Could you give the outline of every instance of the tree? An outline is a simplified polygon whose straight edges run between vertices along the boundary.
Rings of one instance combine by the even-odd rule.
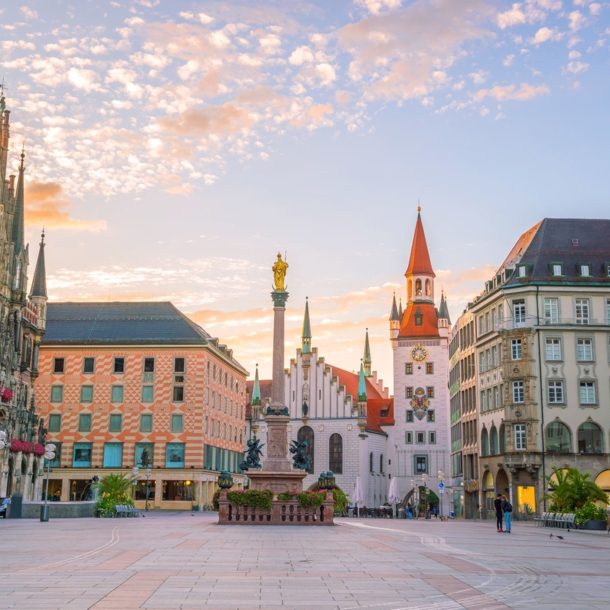
[[[119,497],[128,494],[132,484],[132,481],[126,474],[122,473],[120,474],[109,474],[102,478],[100,482],[100,492],[103,494],[107,494],[113,497]]]
[[[553,473],[550,477],[545,475],[544,479],[548,480],[551,493],[544,495],[541,501],[547,500],[551,502],[550,511],[559,513],[572,512],[582,508],[588,503],[601,502],[608,505],[608,495],[594,482],[590,480],[590,473],[581,473],[577,468],[570,468],[566,470],[560,470],[553,466]]]

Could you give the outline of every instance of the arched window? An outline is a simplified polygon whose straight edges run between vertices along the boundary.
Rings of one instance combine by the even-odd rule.
[[[211,424],[210,435],[213,437],[215,433],[215,423],[213,419],[211,419]]]
[[[417,279],[415,283],[415,295],[417,296],[421,296],[422,294],[422,283],[421,279]]]
[[[490,431],[490,441],[491,455],[498,455],[499,451],[498,442],[498,435],[497,430],[495,426],[493,426]]]
[[[571,439],[571,435],[567,426],[561,422],[556,421],[550,423],[547,427],[545,437],[547,453],[560,454],[572,453]]]
[[[228,439],[231,441],[233,438],[233,432],[231,424],[229,427],[229,432]]]
[[[601,430],[597,424],[590,422],[585,422],[578,428],[578,452],[581,454],[600,454],[604,451],[602,434]]]
[[[379,467],[379,471],[382,475],[384,471],[384,458],[383,454],[380,454]]]
[[[335,433],[330,436],[329,443],[329,470],[336,474],[342,474],[343,456],[343,450],[342,435]]]
[[[240,430],[239,439],[240,445],[243,444],[242,430],[241,432]]]
[[[506,452],[506,432],[504,424],[503,423],[500,427],[499,434],[499,451],[501,455],[505,454]]]
[[[223,439],[225,439],[226,441],[227,435],[227,428],[226,423],[224,423],[223,428]]]
[[[373,457],[373,453],[371,451],[369,458],[369,469],[372,474],[374,471]]]
[[[427,279],[425,283],[425,292],[426,296],[431,296],[432,293],[431,288],[431,283],[429,279]]]
[[[483,428],[481,435],[481,455],[484,456],[488,456],[489,454],[489,443],[488,432],[486,428]]]
[[[221,423],[219,420],[217,423],[217,431],[216,435],[219,439],[221,435]]]
[[[297,439],[299,442],[306,441],[307,445],[306,455],[310,456],[311,460],[311,464],[308,473],[312,474],[315,470],[314,459],[314,432],[312,428],[308,426],[302,426],[298,431],[297,435]]]

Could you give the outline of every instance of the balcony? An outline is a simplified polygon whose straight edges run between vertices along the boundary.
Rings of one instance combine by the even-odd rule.
[[[533,316],[526,316],[523,318],[509,318],[497,321],[494,329],[499,332],[504,331],[508,331],[525,328],[546,327],[552,326],[553,327],[567,326],[574,327],[608,327],[610,324],[610,320],[585,317],[560,318],[556,317],[549,318]]]

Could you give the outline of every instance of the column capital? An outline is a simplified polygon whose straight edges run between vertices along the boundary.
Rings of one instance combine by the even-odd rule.
[[[286,302],[288,298],[289,294],[286,290],[274,290],[271,294],[275,309],[276,308],[285,309]]]

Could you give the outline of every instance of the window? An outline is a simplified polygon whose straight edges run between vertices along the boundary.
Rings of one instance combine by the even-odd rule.
[[[94,373],[94,369],[95,359],[92,357],[85,357],[83,363],[83,373],[88,374],[92,374]]]
[[[548,400],[549,404],[560,404],[564,403],[564,388],[563,381],[548,381]]]
[[[91,432],[91,414],[81,414],[79,417],[79,421],[78,432]]]
[[[134,460],[137,467],[140,468],[147,468],[153,466],[154,450],[154,443],[136,443],[135,448],[135,456]]]
[[[313,429],[308,426],[303,426],[298,430],[297,435],[297,439],[299,442],[306,441],[307,443],[306,455],[310,457],[311,459],[310,469],[307,472],[311,474],[315,472],[314,453],[314,442],[315,438]]]
[[[416,432],[416,443],[419,444],[425,444],[425,432]]]
[[[426,473],[428,472],[427,456],[415,456],[415,474],[418,475]]]
[[[518,274],[517,272],[518,277],[523,278],[527,276],[527,269],[525,265],[519,265],[518,268]]]
[[[577,339],[577,361],[592,361],[593,357],[592,340],[590,339]]]
[[[184,468],[184,463],[185,447],[184,443],[166,443],[166,468]]]
[[[343,448],[342,435],[335,433],[330,436],[329,443],[329,470],[336,474],[343,474]]]
[[[413,433],[410,431],[406,431],[405,434],[405,444],[412,444],[413,442]]]
[[[91,468],[92,443],[75,443],[73,451],[73,467]]]
[[[114,385],[111,389],[111,402],[118,403],[122,403],[123,401],[123,397],[124,389],[122,385]]]
[[[483,428],[481,434],[481,448],[482,456],[488,456],[489,454],[489,436],[488,432],[486,428]]]
[[[551,271],[553,276],[562,276],[564,275],[563,268],[563,264],[559,263],[552,263],[551,266]]]
[[[413,410],[407,410],[406,413],[406,421],[407,423],[412,422],[414,421],[413,414]]]
[[[492,356],[493,366],[495,367],[499,366],[498,354],[498,350],[497,346],[493,346],[492,349]]]
[[[428,386],[426,389],[426,394],[428,398],[434,398],[434,387],[432,386]]]
[[[140,432],[152,432],[152,428],[153,418],[152,414],[142,414],[140,418]]]
[[[589,299],[576,299],[575,302],[576,324],[580,324],[584,325],[589,324]]]
[[[426,373],[429,374],[433,374],[434,372],[434,365],[432,362],[428,362],[427,364],[426,362]]]
[[[485,316],[485,328],[486,332],[492,331],[491,330],[490,317],[490,313],[486,311]]]
[[[580,276],[583,277],[591,277],[591,266],[588,264],[581,264],[580,267]]]
[[[142,386],[142,402],[147,403],[152,403],[154,400],[154,386],[150,385],[144,385],[146,386]]]
[[[115,357],[114,359],[113,368],[113,372],[116,374],[121,374],[125,372],[125,358],[123,357]]]
[[[487,410],[487,406],[486,393],[487,392],[483,391],[481,393],[481,411],[484,412]]]
[[[512,360],[522,360],[522,339],[511,339],[511,354]]]
[[[184,400],[184,386],[174,386],[173,389],[173,402],[183,402]],[[226,404],[225,402],[225,406],[226,408]]]
[[[436,444],[436,432],[432,431],[430,432],[429,433],[429,444]]]
[[[435,422],[435,411],[433,410],[428,410],[427,415],[427,421],[430,422]]]
[[[64,373],[64,369],[65,359],[63,358],[54,358],[53,367],[53,373],[56,374],[60,373]]]
[[[109,418],[109,432],[121,432],[122,415],[120,414],[111,414]]]
[[[63,386],[61,385],[54,385],[52,386],[51,387],[51,397],[50,402],[61,403],[63,400]]]
[[[601,430],[597,424],[590,422],[585,422],[578,428],[578,452],[581,454],[599,454],[603,453],[603,439]]]
[[[147,357],[145,358],[144,359],[144,373],[154,373],[155,369],[155,358],[151,357]]]
[[[487,370],[491,370],[492,366],[492,363],[491,352],[488,348],[485,353],[486,353],[486,357],[487,365],[486,363],[487,369]]]
[[[177,373],[184,373],[185,371],[185,358],[183,357],[176,357],[174,360],[174,372]]]
[[[513,401],[515,403],[524,403],[524,381],[512,381]]]
[[[48,428],[49,432],[59,432],[61,428],[61,414],[50,414],[49,417],[49,426]]]
[[[592,404],[596,404],[596,399],[595,386],[594,382],[580,382],[580,405]]]
[[[411,363],[406,363],[405,366],[405,374],[413,374],[413,364]]]
[[[171,431],[174,432],[182,432],[183,430],[183,415],[179,414],[172,414],[171,419]]]
[[[103,468],[122,468],[122,463],[123,443],[104,443]]]
[[[525,324],[525,304],[524,300],[517,300],[513,301],[514,315],[514,319],[515,327],[523,327]]]
[[[557,361],[562,359],[561,352],[561,339],[546,339],[546,360],[551,361]]]
[[[479,353],[479,364],[480,372],[485,372],[486,370],[486,360],[484,352]]]
[[[547,324],[548,323],[554,324],[558,323],[558,298],[544,298],[544,318]]]
[[[406,398],[412,398],[413,396],[413,392],[414,388],[412,387],[406,387],[405,392],[405,393]]]
[[[80,401],[83,403],[89,403],[93,401],[93,386],[91,385],[83,385],[85,386],[81,386],[81,394]]]
[[[571,435],[569,430],[566,425],[560,422],[552,422],[546,427],[545,441],[546,449],[548,453],[557,454],[564,454],[571,453]]]
[[[497,409],[498,408],[500,407],[499,396],[499,391],[498,387],[495,387],[494,390],[494,401],[493,408]]]
[[[610,299],[607,299],[606,302],[606,323],[610,325]]]
[[[498,434],[496,427],[492,426],[490,433],[490,454],[493,456],[498,455],[499,451]]]
[[[380,455],[379,464],[379,471],[382,475],[384,472],[384,458],[383,454]]]
[[[373,457],[373,453],[371,452],[369,456],[369,472],[372,473],[374,472]]]
[[[526,450],[526,424],[514,424],[515,442],[515,450]]]

